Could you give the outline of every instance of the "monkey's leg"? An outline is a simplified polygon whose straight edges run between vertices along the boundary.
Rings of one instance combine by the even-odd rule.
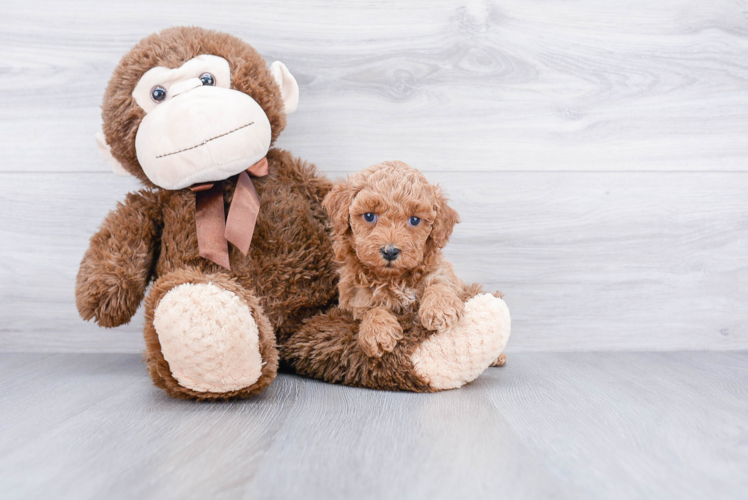
[[[155,385],[174,397],[199,400],[219,400],[245,398],[262,391],[276,376],[278,361],[274,332],[257,299],[248,291],[224,274],[206,275],[195,269],[186,269],[173,272],[159,278],[155,283],[146,301],[146,323],[144,332],[146,343],[146,360],[149,372]]]
[[[430,333],[422,327],[413,323],[413,315],[397,317],[405,336],[398,341],[393,351],[383,353],[380,357],[370,356],[364,351],[358,338],[360,322],[353,319],[351,314],[334,307],[329,311],[313,317],[279,347],[281,358],[292,366],[298,374],[332,383],[386,390],[399,390],[430,393],[431,389],[425,381],[415,374],[410,357],[417,347]]]
[[[404,390],[418,392],[432,392],[460,387],[474,380],[496,360],[503,351],[510,333],[510,318],[508,309],[502,299],[482,292],[465,301],[465,312],[462,318],[448,330],[435,332],[426,330],[412,313],[397,317],[403,329],[403,337],[392,352],[385,353],[380,357],[372,357],[363,352],[358,341],[359,322],[353,320],[350,314],[336,308],[312,318],[280,347],[281,357],[292,366],[299,374],[333,383],[388,390]]]

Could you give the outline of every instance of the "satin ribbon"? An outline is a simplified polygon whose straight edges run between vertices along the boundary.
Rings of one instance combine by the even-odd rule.
[[[264,158],[239,174],[228,216],[224,215],[223,181],[201,184],[189,187],[196,195],[196,226],[199,252],[200,256],[230,270],[228,242],[233,244],[246,256],[249,250],[260,206],[259,198],[248,173],[255,177],[267,176],[269,170],[267,159]]]

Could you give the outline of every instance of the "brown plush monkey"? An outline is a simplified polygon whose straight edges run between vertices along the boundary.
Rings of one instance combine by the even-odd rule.
[[[282,63],[269,66],[251,46],[230,35],[197,28],[171,28],[143,39],[121,61],[108,84],[103,103],[103,131],[98,144],[117,170],[136,176],[146,187],[130,195],[108,215],[83,258],[77,279],[76,300],[81,317],[108,328],[128,323],[145,297],[146,311],[146,363],[155,384],[174,397],[203,400],[243,398],[260,392],[275,378],[280,353],[291,366],[328,381],[392,389],[429,391],[458,386],[477,377],[454,367],[458,354],[445,344],[439,353],[421,352],[419,360],[426,369],[416,370],[413,355],[418,344],[449,336],[424,330],[414,321],[411,340],[376,361],[360,363],[357,336],[358,323],[336,309],[336,275],[327,217],[321,201],[333,186],[315,167],[271,146],[286,124],[286,115],[296,109],[299,86]],[[456,382],[443,383],[442,365]],[[336,332],[333,349],[327,333]]]

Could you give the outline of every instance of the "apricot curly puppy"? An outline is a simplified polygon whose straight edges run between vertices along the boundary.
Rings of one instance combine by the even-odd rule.
[[[335,258],[339,265],[339,305],[342,310],[351,312],[354,318],[361,321],[358,337],[361,348],[368,356],[377,357],[392,351],[403,336],[403,330],[395,315],[416,310],[422,325],[429,330],[442,331],[454,325],[464,315],[464,295],[477,292],[478,285],[467,286],[456,274],[441,252],[460,216],[449,205],[439,186],[430,185],[422,173],[402,162],[390,161],[370,167],[357,173],[335,186],[322,202],[331,217]]]

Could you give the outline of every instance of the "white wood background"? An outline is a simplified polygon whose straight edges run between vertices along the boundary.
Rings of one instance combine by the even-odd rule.
[[[119,58],[143,36],[171,25],[198,25],[230,32],[253,44],[267,59],[284,61],[301,84],[301,104],[278,143],[337,177],[385,159],[403,159],[446,187],[463,218],[447,251],[463,278],[505,291],[515,323],[509,351],[748,349],[748,1],[684,0],[616,2],[612,0],[467,2],[458,0],[337,2],[272,0],[235,2],[161,1],[157,2],[55,1],[3,2],[0,6],[0,351],[141,351],[142,313],[129,326],[105,331],[79,320],[74,304],[74,278],[88,239],[109,210],[138,183],[110,175],[92,140],[100,125],[100,102],[108,79]]]

